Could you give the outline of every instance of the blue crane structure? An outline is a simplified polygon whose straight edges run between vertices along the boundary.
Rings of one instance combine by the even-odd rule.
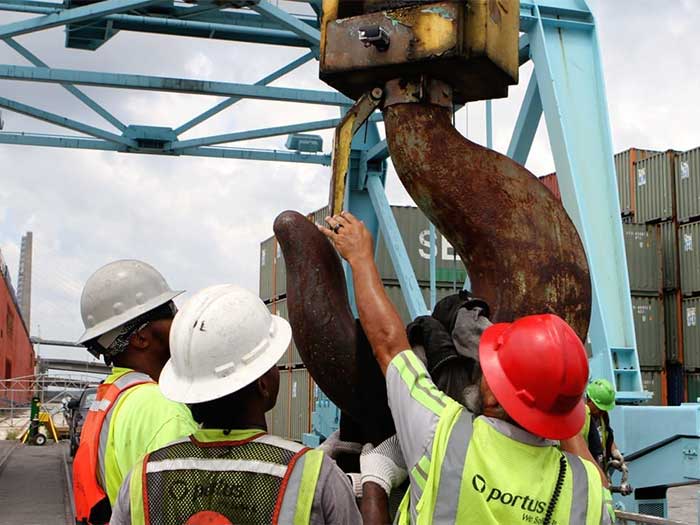
[[[0,24],[0,39],[32,65],[24,66],[0,64],[0,79],[58,84],[106,121],[102,128],[5,97],[0,88],[0,107],[76,132],[70,135],[50,135],[27,132],[0,132],[0,144],[42,146],[133,153],[289,162],[331,165],[329,153],[299,150],[264,150],[230,146],[236,142],[334,128],[354,101],[334,91],[276,87],[268,85],[319,56],[321,0],[296,0],[307,8],[308,15],[298,15],[267,0],[200,0],[194,4],[159,0],[0,0],[0,10],[38,15],[17,22]],[[653,407],[642,404],[651,396],[643,389],[636,345],[604,80],[595,20],[585,0],[521,0],[519,63],[532,62],[534,66],[506,154],[521,164],[526,162],[539,122],[544,115],[564,205],[578,231],[586,251],[592,283],[593,299],[589,336],[592,376],[607,378],[616,386],[619,404],[612,416],[618,446],[628,458],[631,484],[637,488],[636,495],[617,499],[626,509],[666,515],[665,488],[700,480],[700,405],[686,404],[676,407]],[[300,48],[309,52],[252,84],[52,68],[14,38],[59,26],[65,27],[65,48],[96,51],[120,30]],[[374,114],[352,141],[345,206],[363,220],[376,237],[380,231],[392,259],[411,316],[428,313],[384,191],[388,149],[378,130],[381,114]],[[81,90],[81,85],[227,97],[177,128],[124,123]],[[186,139],[180,136],[244,99],[290,102],[338,107],[339,118]],[[314,418],[316,434],[327,436],[338,411],[321,395]],[[491,146],[491,104],[487,100],[487,146]]]

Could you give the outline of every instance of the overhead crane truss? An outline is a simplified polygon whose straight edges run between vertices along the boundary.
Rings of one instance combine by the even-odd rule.
[[[277,87],[268,85],[318,56],[320,0],[301,0],[312,8],[306,16],[295,15],[266,0],[236,0],[216,4],[206,0],[195,4],[146,0],[68,0],[65,4],[43,0],[0,0],[0,10],[38,15],[25,20],[0,25],[0,39],[22,56],[31,66],[0,65],[0,79],[59,84],[105,121],[101,128],[9,98],[0,87],[0,108],[53,124],[80,135],[50,135],[27,132],[0,132],[0,144],[27,145],[136,153],[292,162],[330,165],[330,154],[231,147],[235,142],[334,128],[340,118],[184,139],[180,136],[240,101],[250,99],[336,106],[342,115],[353,101],[333,91]],[[514,128],[507,154],[524,165],[540,121],[544,115],[564,204],[581,237],[587,253],[593,289],[593,308],[589,335],[592,376],[607,378],[616,385],[621,406],[613,414],[618,444],[630,460],[631,484],[646,491],[622,500],[629,511],[664,500],[666,486],[699,479],[698,446],[700,439],[700,406],[671,407],[634,406],[650,397],[643,389],[637,354],[613,160],[612,143],[600,52],[593,15],[584,0],[524,0],[520,2],[520,63],[532,60],[534,67]],[[18,42],[16,37],[60,26],[66,27],[66,48],[97,50],[119,31],[129,31],[253,43],[307,49],[307,53],[251,85],[237,83],[62,69],[55,69]],[[376,126],[382,115],[375,114],[353,141],[345,207],[363,219],[375,236],[380,230],[395,266],[412,317],[427,312],[384,191],[388,150]],[[178,127],[126,124],[81,90],[81,85],[228,97]],[[490,147],[491,112],[487,101],[487,143]]]

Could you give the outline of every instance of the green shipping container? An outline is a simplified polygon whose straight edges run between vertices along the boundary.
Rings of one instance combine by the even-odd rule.
[[[659,297],[637,296],[632,295],[632,305],[636,339],[640,366],[647,367],[660,368],[664,366],[664,358],[665,352],[664,348],[663,299]]]
[[[634,163],[656,152],[647,150],[642,150],[634,148],[629,149],[615,154],[614,159],[621,212],[624,215],[633,215],[635,211],[635,188]]]
[[[290,416],[290,431],[286,439],[301,441],[303,434],[311,431],[311,415],[314,405],[314,383],[307,369],[303,368],[291,369]]]
[[[686,382],[687,402],[692,403],[700,403],[700,373],[686,373]]]
[[[664,404],[663,399],[664,399],[663,392],[663,372],[659,370],[642,370],[641,373],[643,386],[644,390],[652,393],[652,399],[646,403],[652,405],[659,406]]]
[[[700,291],[700,222],[694,222],[681,225],[678,230],[678,234],[681,280],[681,287],[682,291],[686,296]]]
[[[662,152],[637,161],[635,165],[636,181],[636,206],[635,219],[637,223],[659,222],[674,217],[674,188],[675,184],[674,169],[675,151]]]
[[[681,318],[681,296],[678,291],[664,292],[664,321],[666,360],[673,363],[677,363],[681,362],[683,352],[682,348],[683,340],[683,334]]]
[[[678,240],[677,223],[674,221],[667,221],[659,224],[662,251],[663,283],[664,290],[673,290],[680,288],[680,281],[679,276],[680,272],[678,254]]]
[[[661,256],[658,229],[654,226],[631,224],[623,224],[623,230],[628,271],[631,291],[635,293],[644,293],[659,294],[662,287]]]
[[[430,247],[429,222],[422,212],[416,207],[406,206],[392,206],[392,210],[398,226],[417,280],[422,283],[430,283]],[[455,254],[451,244],[436,230],[436,281],[443,284],[456,282],[459,287],[463,285],[467,274],[459,256]],[[380,275],[383,280],[397,282],[397,277],[387,249],[383,239],[380,234],[377,247],[376,260]],[[325,224],[324,219],[328,214],[328,208],[325,207],[310,214],[309,218],[317,224]]]
[[[676,191],[677,211],[678,221],[685,222],[700,217],[700,147],[677,155],[675,167],[675,179]]]
[[[700,369],[700,326],[698,323],[698,315],[700,312],[700,297],[687,298],[682,301],[681,317],[681,321],[683,325],[683,349],[684,365],[687,370],[696,370]]]
[[[384,287],[389,298],[397,309],[401,318],[405,324],[411,323],[412,319],[408,311],[400,286],[391,284],[385,284]],[[457,292],[454,292],[452,287],[441,287],[437,289],[436,300],[438,301],[443,298]],[[421,287],[421,289],[426,305],[430,307],[429,301],[430,295],[429,287]],[[460,285],[457,290],[461,289]]]
[[[279,391],[276,404],[274,408],[265,414],[269,433],[282,437],[287,438],[290,432],[290,420],[291,388],[291,375],[289,370],[280,370],[280,380]]]
[[[287,350],[277,363],[279,367],[287,368],[296,364],[300,364],[301,362],[298,352],[293,340],[292,340]],[[286,299],[282,299],[268,304],[268,308],[271,313],[279,316],[288,321],[289,318]]]

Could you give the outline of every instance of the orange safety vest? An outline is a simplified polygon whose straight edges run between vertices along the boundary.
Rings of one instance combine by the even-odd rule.
[[[112,409],[121,395],[129,389],[139,385],[154,382],[148,375],[138,372],[128,372],[111,383],[103,383],[98,388],[96,397],[90,408],[81,432],[80,444],[74,460],[73,469],[73,484],[76,514],[76,523],[80,525],[100,525],[108,523],[111,515],[111,507],[105,491],[105,453],[109,432]]]

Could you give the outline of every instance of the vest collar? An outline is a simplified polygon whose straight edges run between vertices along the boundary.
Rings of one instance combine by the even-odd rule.
[[[497,431],[503,435],[518,442],[531,446],[542,447],[556,446],[558,442],[542,438],[531,433],[506,421],[500,419],[484,416],[480,416],[476,419],[481,419]]]
[[[192,436],[197,442],[202,443],[227,442],[231,442],[248,441],[266,434],[265,432],[259,429],[235,429],[231,430],[227,433],[222,429],[198,429]]]

